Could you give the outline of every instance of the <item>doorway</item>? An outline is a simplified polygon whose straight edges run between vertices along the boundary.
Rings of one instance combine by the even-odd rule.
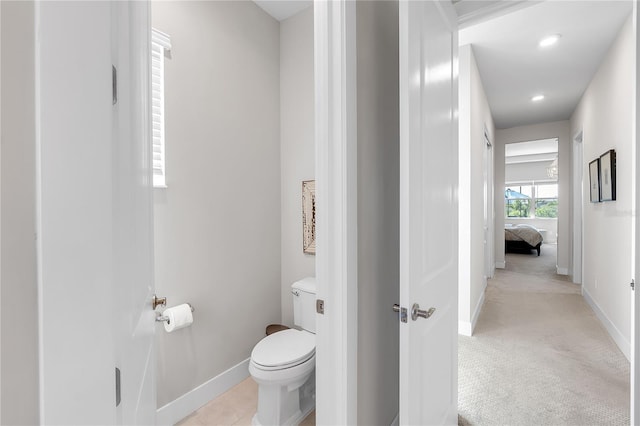
[[[546,245],[557,245],[557,235],[563,231],[558,229],[559,193],[559,184],[558,137],[548,139],[505,144],[505,183],[504,192],[505,208],[504,212],[505,222],[505,248],[507,252],[514,252],[524,255],[536,252],[538,257]]]
[[[266,4],[249,1],[150,2],[154,100],[154,228],[155,274],[158,295],[167,296],[167,307],[190,303],[195,309],[191,326],[168,333],[160,326],[156,332],[158,403],[158,419],[164,423],[175,423],[249,377],[248,366],[253,347],[265,337],[267,326],[279,324],[294,328],[292,283],[315,275],[315,255],[304,252],[301,209],[303,181],[314,181],[314,14],[312,2],[294,2],[274,11]],[[250,389],[255,399],[247,401],[255,415],[257,389]],[[247,407],[236,407],[243,418]]]

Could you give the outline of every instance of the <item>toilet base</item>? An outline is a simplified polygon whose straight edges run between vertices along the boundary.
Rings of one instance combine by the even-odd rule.
[[[290,391],[287,387],[280,387],[277,390],[272,387],[264,386],[259,386],[258,410],[252,419],[252,426],[280,425],[293,426],[299,425],[311,412],[315,407],[315,371],[304,384],[296,389]],[[259,418],[259,412],[262,416],[267,418]]]

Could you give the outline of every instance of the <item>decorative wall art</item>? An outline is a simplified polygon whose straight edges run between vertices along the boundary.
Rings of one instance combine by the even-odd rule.
[[[315,254],[316,244],[316,235],[315,231],[316,219],[315,184],[315,180],[302,181],[302,212],[303,234],[303,252],[309,254]]]
[[[616,200],[616,155],[615,150],[610,150],[601,155],[599,160],[600,164],[599,170],[600,176],[600,201],[612,201]]]
[[[596,203],[600,202],[600,159],[596,159],[589,163],[589,171],[590,193],[590,200],[592,203]]]

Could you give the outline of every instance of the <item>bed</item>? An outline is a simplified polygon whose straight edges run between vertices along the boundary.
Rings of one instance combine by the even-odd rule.
[[[543,241],[542,234],[533,226],[525,224],[520,224],[512,226],[505,226],[505,252],[518,252],[536,250],[539,257],[540,255],[540,248]]]

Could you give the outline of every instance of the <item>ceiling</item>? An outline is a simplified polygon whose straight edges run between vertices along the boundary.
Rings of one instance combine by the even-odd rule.
[[[313,0],[253,0],[256,4],[277,20],[281,21],[294,15],[313,4]]]
[[[459,18],[460,34],[460,46],[471,43],[495,123],[497,128],[506,128],[537,123],[569,119],[588,84],[632,9],[632,0],[607,0],[603,1],[585,0],[453,0]],[[282,21],[312,5],[312,0],[253,0],[256,4],[276,19]],[[549,34],[562,34],[560,40],[554,47],[543,49],[538,46],[539,39]],[[531,96],[544,93],[545,99],[540,102],[531,102]]]
[[[632,9],[632,1],[553,1],[542,2],[517,2],[519,7],[508,11],[502,8],[500,16],[487,19],[488,13],[481,13],[483,8],[492,8],[495,17],[497,2],[481,2],[484,6],[470,11],[462,10],[469,16],[474,15],[479,23],[468,25],[460,30],[460,45],[471,44],[497,129],[537,123],[569,119],[588,84]],[[562,34],[561,38],[555,46],[543,49],[537,46],[540,39],[550,34]],[[538,94],[544,94],[545,100],[531,103],[531,97]],[[463,0],[455,4],[460,13],[462,5],[472,0]]]

